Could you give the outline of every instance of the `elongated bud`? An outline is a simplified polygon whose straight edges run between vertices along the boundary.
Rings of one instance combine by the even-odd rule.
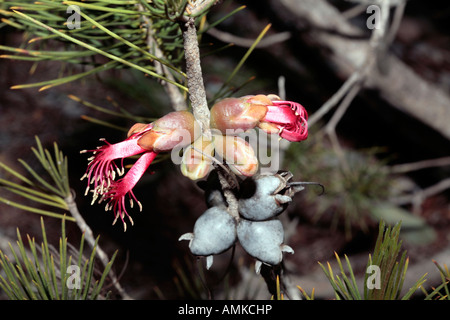
[[[142,135],[142,137],[138,140],[138,144],[143,148],[157,152],[169,151],[176,147],[183,147],[187,146],[195,140],[201,133],[199,126],[194,117],[193,114],[187,111],[176,111],[168,114],[153,122],[152,125],[152,129]],[[135,129],[142,129],[139,126]]]
[[[211,109],[211,127],[217,129],[225,134],[227,130],[233,129],[236,130],[246,130],[254,128],[266,114],[267,108],[260,99],[253,99],[249,96],[238,98],[226,98],[216,103]]]
[[[183,154],[181,166],[181,173],[192,180],[196,180],[204,178],[212,169],[212,159],[214,155],[214,145],[211,140],[202,135],[201,137],[194,141],[194,143],[187,148]]]
[[[232,171],[238,175],[251,176],[257,172],[258,168],[258,161],[252,147],[242,138],[235,136],[231,136],[213,135],[215,150],[220,157],[226,161]]]

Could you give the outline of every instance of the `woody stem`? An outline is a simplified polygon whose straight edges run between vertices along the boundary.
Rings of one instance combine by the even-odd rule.
[[[195,118],[199,122],[202,129],[202,133],[209,137],[210,113],[208,106],[200,62],[200,57],[199,48],[195,23],[193,18],[186,18],[180,25],[183,35],[185,55],[186,65],[187,84],[189,91],[189,96]]]

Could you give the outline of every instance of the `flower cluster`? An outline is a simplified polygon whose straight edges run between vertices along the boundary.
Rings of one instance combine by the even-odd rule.
[[[238,241],[245,251],[257,260],[255,267],[258,274],[262,263],[270,265],[278,265],[282,260],[282,252],[294,253],[292,248],[283,243],[284,237],[284,231],[281,221],[275,218],[284,211],[292,200],[293,195],[304,189],[302,182],[289,182],[293,175],[289,172],[282,172],[274,175],[260,175],[248,178],[241,183],[240,188],[238,204],[239,217],[234,217],[228,212],[225,200],[222,196],[217,184],[211,183],[206,188],[206,201],[210,207],[199,217],[195,223],[193,232],[182,235],[178,240],[188,240],[190,249],[193,254],[199,256],[206,256],[207,268],[211,267],[214,255],[219,254],[227,250]],[[209,176],[208,180],[214,179]]]
[[[137,123],[131,127],[125,140],[112,145],[103,139],[104,144],[96,149],[81,151],[93,153],[84,176],[87,180],[86,195],[90,190],[93,194],[93,201],[106,202],[105,210],[112,210],[115,216],[114,224],[120,216],[126,230],[126,216],[133,225],[133,221],[126,210],[126,200],[127,194],[132,208],[135,201],[142,211],[142,206],[133,193],[133,188],[159,153],[168,152],[176,148],[184,148],[180,172],[194,181],[206,177],[212,169],[214,161],[225,162],[236,175],[245,176],[252,176],[258,172],[258,159],[249,143],[233,134],[255,128],[259,128],[270,134],[277,134],[290,141],[301,141],[307,138],[307,113],[300,104],[288,101],[281,101],[276,95],[257,95],[238,98],[227,98],[220,101],[211,108],[211,126],[209,134],[203,134],[192,113],[185,111],[172,112],[149,124]],[[133,156],[142,154],[125,175],[123,163],[124,158]],[[122,177],[116,181],[116,175]],[[116,164],[119,159],[122,165]]]
[[[235,174],[246,176],[253,176],[258,170],[258,161],[252,147],[243,139],[233,134],[247,131],[256,127],[270,134],[278,134],[282,138],[295,142],[304,140],[308,137],[307,120],[308,116],[304,107],[297,103],[289,101],[282,101],[275,95],[256,95],[237,98],[226,98],[216,103],[211,109],[211,119],[212,139],[208,139],[202,136],[190,146],[183,156],[181,168],[183,174],[193,180],[204,178],[211,171],[214,153],[223,159]]]

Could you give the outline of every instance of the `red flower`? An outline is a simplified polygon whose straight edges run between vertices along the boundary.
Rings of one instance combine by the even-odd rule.
[[[265,116],[262,120],[259,125],[260,128],[270,133],[270,127],[276,128],[279,135],[283,138],[290,141],[304,141],[308,136],[307,120],[308,116],[304,107],[297,102],[273,100],[271,105],[267,106],[267,112]]]
[[[287,101],[282,101],[275,95],[257,95],[255,96],[246,96],[239,98],[226,98],[216,103],[211,109],[211,127],[218,129],[225,135],[229,129],[235,130],[240,129],[245,131],[257,127],[269,133],[278,133],[281,137],[291,141],[301,141],[306,139],[308,135],[307,124],[308,115],[304,107],[298,103]]]
[[[120,176],[124,174],[123,161],[124,158],[136,155],[149,150],[145,149],[138,145],[138,139],[146,132],[152,128],[150,124],[147,129],[130,136],[125,140],[119,143],[113,144],[108,143],[105,139],[99,139],[107,144],[99,147],[95,150],[84,150],[80,153],[93,152],[94,155],[88,159],[90,161],[87,168],[87,171],[81,179],[88,178],[88,185],[85,194],[87,194],[91,188],[91,184],[94,184],[92,190],[94,194],[93,198],[93,202],[110,187],[111,183],[115,179],[116,173]],[[113,160],[122,159],[120,169]]]
[[[176,146],[184,147],[190,144],[200,132],[193,115],[186,111],[179,111],[170,113],[150,124],[135,124],[128,133],[128,138],[121,142],[115,144],[111,144],[105,141],[106,145],[99,147],[95,150],[85,150],[81,152],[93,152],[94,154],[89,160],[87,171],[83,177],[88,179],[88,186],[86,190],[86,195],[92,188],[93,196],[93,202],[100,197],[99,202],[107,201],[105,210],[113,210],[115,217],[113,225],[120,216],[126,231],[125,215],[133,225],[131,218],[126,211],[125,202],[126,195],[129,194],[130,206],[136,201],[142,211],[142,205],[136,198],[132,190],[159,152],[171,151]],[[123,158],[144,153],[136,162],[123,178],[115,181],[116,173],[120,176],[124,174]],[[117,159],[122,159],[120,167],[113,161]]]

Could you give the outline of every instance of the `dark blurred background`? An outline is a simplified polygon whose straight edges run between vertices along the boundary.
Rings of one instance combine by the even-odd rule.
[[[94,149],[99,143],[98,138],[106,138],[110,143],[124,140],[124,133],[83,120],[82,115],[101,118],[127,128],[133,123],[112,118],[69,99],[67,95],[72,94],[107,108],[114,108],[113,101],[133,113],[149,117],[161,115],[171,110],[163,90],[156,82],[134,71],[126,70],[107,71],[98,76],[40,92],[36,89],[10,90],[13,85],[48,80],[58,75],[61,66],[56,63],[40,63],[35,71],[30,75],[31,62],[0,59],[0,160],[20,172],[26,173],[16,159],[23,159],[31,165],[39,166],[30,149],[35,143],[35,135],[39,136],[45,148],[51,148],[55,141],[68,157],[71,182],[80,211],[95,233],[101,235],[100,245],[110,254],[119,248],[119,254],[114,266],[117,275],[122,272],[121,285],[135,299],[161,299],[160,291],[168,299],[194,297],[187,287],[195,288],[205,298],[196,260],[190,255],[186,242],[178,242],[179,235],[192,230],[196,218],[206,209],[202,190],[181,174],[179,168],[167,160],[152,165],[153,175],[146,174],[135,189],[135,195],[143,203],[144,211],[132,210],[134,225],[124,232],[120,223],[112,226],[112,212],[105,212],[103,205],[90,205],[90,198],[84,196],[85,181],[79,181],[87,166],[86,154],[79,154],[82,149]],[[220,24],[215,29],[251,42],[268,23],[273,24],[268,35],[289,32],[289,39],[254,50],[235,81],[241,83],[254,76],[254,80],[235,94],[278,93],[278,78],[284,76],[286,99],[299,102],[312,114],[336,92],[349,75],[342,71],[329,48],[321,46],[314,35],[319,31],[310,21],[297,17],[275,1],[225,1],[213,8],[208,20],[213,22],[244,3],[247,8]],[[386,161],[391,165],[450,156],[450,136],[389,102],[377,86],[361,89],[336,128],[342,147],[355,151],[379,147],[380,151],[374,161]],[[286,257],[286,266],[293,279],[309,291],[315,286],[318,298],[332,298],[333,294],[316,262],[334,261],[334,252],[348,254],[361,274],[378,232],[376,220],[372,220],[364,230],[353,222],[350,237],[342,220],[332,224],[333,216],[339,209],[326,210],[321,220],[313,218],[317,203],[322,201],[326,195],[312,199],[300,196],[289,208],[284,220],[290,228],[288,243],[296,252]],[[407,3],[396,37],[387,50],[450,102],[450,6],[444,2],[427,2],[412,0]],[[424,199],[415,207],[410,202],[402,207],[423,219],[435,234],[430,243],[405,242],[404,246],[408,251],[412,272],[436,274],[431,259],[448,256],[450,221],[449,188],[444,189]],[[254,261],[237,248],[231,269],[226,270],[231,254],[227,252],[216,259],[214,266],[206,275],[210,288],[221,298],[225,282],[234,289],[247,282]],[[207,56],[202,60],[206,89],[212,94],[249,48],[236,45],[217,54]],[[39,216],[0,203],[0,231],[2,246],[15,239],[16,226],[25,234],[40,235]],[[450,166],[441,166],[406,173],[402,176],[412,191],[422,190],[448,178]],[[1,45],[20,46],[23,34],[3,27],[0,39]],[[202,37],[202,54],[226,44],[226,39],[204,33]],[[49,237],[55,242],[59,236],[60,221],[45,217]],[[78,243],[80,235],[76,224],[68,224],[69,242]],[[328,2],[343,12],[354,6],[351,2],[338,0]],[[333,116],[331,111],[311,131],[309,140]],[[368,16],[364,12],[349,20],[356,26],[363,26]],[[257,298],[270,298],[259,279],[254,286],[262,286]],[[364,29],[359,41],[367,41],[371,34]],[[287,158],[288,162],[298,155],[295,148]],[[308,178],[301,172],[295,172],[297,180]],[[323,141],[322,149],[331,150],[329,142]],[[236,289],[236,297],[244,297],[242,292]],[[189,285],[183,284],[183,274],[187,277]],[[292,163],[285,163],[286,168],[292,168]],[[228,276],[220,280],[226,271]]]

